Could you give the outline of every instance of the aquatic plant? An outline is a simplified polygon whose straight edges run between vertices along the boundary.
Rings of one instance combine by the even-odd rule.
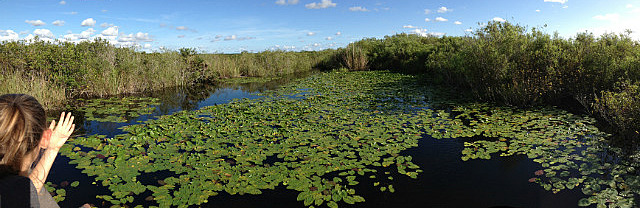
[[[337,207],[339,203],[353,203],[365,201],[354,188],[360,178],[374,176],[392,170],[415,179],[421,171],[417,165],[411,162],[412,157],[400,155],[403,150],[416,146],[423,133],[419,127],[425,123],[438,123],[446,126],[444,117],[432,117],[435,111],[425,108],[424,95],[398,95],[403,101],[386,97],[401,89],[407,89],[416,82],[396,83],[411,76],[378,72],[361,74],[333,73],[316,76],[278,90],[265,93],[263,98],[254,100],[242,99],[223,105],[209,106],[196,111],[182,112],[122,128],[127,133],[110,138],[98,135],[73,139],[60,151],[88,175],[95,176],[96,181],[108,188],[114,193],[98,197],[115,205],[132,203],[134,198],[148,190],[153,200],[161,206],[184,206],[205,203],[218,193],[223,191],[232,194],[259,194],[264,190],[280,186],[299,191],[298,199],[306,206],[326,204],[331,207]],[[146,181],[151,174],[164,172],[170,174],[159,181]],[[389,177],[385,176],[383,191],[395,191]],[[368,83],[356,86],[351,82]],[[421,109],[417,114],[413,109]]]
[[[125,97],[121,98],[113,97],[114,98],[102,99],[77,99],[82,103],[81,106],[76,107],[76,111],[84,113],[84,118],[88,121],[111,122],[128,122],[128,119],[139,117],[141,115],[151,114],[155,109],[154,105],[159,105],[159,98],[141,97]]]
[[[637,175],[637,164],[624,157],[619,148],[607,146],[605,139],[608,135],[600,131],[594,126],[595,120],[584,116],[578,116],[565,112],[551,109],[521,110],[510,108],[490,108],[485,105],[478,106],[467,106],[458,116],[469,120],[467,127],[478,133],[475,141],[464,142],[465,148],[462,152],[462,160],[477,159],[490,159],[492,154],[499,154],[499,156],[526,155],[543,168],[535,172],[528,182],[534,182],[539,184],[545,189],[554,193],[567,189],[580,188],[587,197],[580,200],[577,205],[584,206],[595,204],[599,207],[633,207],[640,192],[640,179]]]
[[[46,189],[48,193],[52,195],[52,197],[56,202],[60,202],[64,200],[66,198],[66,194],[67,190],[71,188],[76,188],[79,184],[78,180],[70,183],[67,181],[63,181],[59,184],[53,184],[53,183],[49,181],[44,184],[44,188]]]
[[[395,192],[391,172],[416,179],[422,171],[403,150],[418,146],[418,140],[427,135],[437,139],[458,138],[466,140],[461,159],[489,159],[498,152],[501,156],[526,155],[543,168],[535,172],[530,180],[553,192],[580,187],[589,197],[575,203],[582,205],[594,204],[625,207],[634,204],[633,199],[637,195],[635,167],[621,162],[613,163],[598,156],[603,154],[602,141],[608,135],[595,128],[595,119],[552,108],[522,109],[454,100],[446,91],[423,84],[429,78],[377,71],[373,72],[335,72],[318,74],[272,91],[261,93],[262,97],[254,100],[240,99],[227,104],[205,107],[196,111],[183,111],[138,124],[122,127],[125,133],[111,138],[95,135],[73,139],[61,150],[82,172],[94,177],[97,183],[106,187],[113,193],[97,197],[116,205],[128,205],[141,198],[154,201],[160,206],[186,206],[207,203],[222,191],[231,194],[261,194],[263,190],[281,187],[298,191],[297,199],[306,206],[322,206],[336,207],[343,203],[351,204],[367,200],[357,194],[355,186],[365,179],[375,181],[370,185],[381,191]]]

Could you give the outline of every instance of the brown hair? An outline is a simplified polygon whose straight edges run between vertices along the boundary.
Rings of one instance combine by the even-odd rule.
[[[28,155],[38,147],[43,133],[46,129],[46,115],[44,109],[34,97],[22,94],[6,94],[0,96],[0,175],[13,174],[22,174],[22,167],[27,155]]]

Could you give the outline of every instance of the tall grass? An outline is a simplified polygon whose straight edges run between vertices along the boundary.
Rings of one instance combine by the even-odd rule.
[[[105,39],[75,44],[64,42],[52,43],[37,40],[29,43],[22,41],[0,43],[0,80],[3,84],[0,88],[0,93],[25,93],[35,95],[42,103],[59,104],[69,98],[111,95],[140,92],[168,87],[215,81],[220,78],[251,76],[276,76],[310,70],[316,67],[322,67],[324,60],[333,51],[304,52],[266,51],[258,53],[224,54],[200,54],[193,49],[184,48],[177,51],[166,51],[150,53],[140,52],[130,48],[121,48],[110,45]]]
[[[29,94],[35,97],[44,106],[60,106],[65,99],[65,90],[59,86],[50,84],[47,80],[41,77],[32,76],[28,77],[19,72],[6,72],[4,73],[0,73],[0,82],[4,84],[0,89],[0,94]]]
[[[367,69],[368,60],[366,55],[363,51],[361,47],[354,45],[348,45],[346,48],[339,51],[339,55],[342,59],[343,60],[343,64],[349,69],[358,71]]]

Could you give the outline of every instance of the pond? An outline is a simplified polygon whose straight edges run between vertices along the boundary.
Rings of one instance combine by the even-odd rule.
[[[217,87],[207,87],[194,91],[182,90],[127,98],[88,100],[74,112],[85,126],[77,133],[83,135],[69,140],[63,148],[49,179],[50,191],[57,193],[63,207],[75,207],[88,203],[101,207],[115,205],[134,206],[271,207],[486,207],[500,206],[523,207],[565,207],[605,205],[625,207],[633,205],[639,186],[635,163],[617,158],[615,149],[602,144],[607,135],[596,128],[594,119],[552,108],[518,109],[497,106],[456,98],[456,93],[429,86],[429,78],[381,71],[375,72],[343,72],[317,73],[291,82],[278,80],[256,83],[236,81]]]

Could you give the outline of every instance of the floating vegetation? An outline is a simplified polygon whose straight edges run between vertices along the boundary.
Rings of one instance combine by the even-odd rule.
[[[76,109],[84,114],[85,119],[89,121],[108,122],[128,122],[129,119],[137,118],[141,115],[151,114],[155,109],[154,105],[159,105],[159,98],[143,97],[128,97],[120,98],[112,97],[114,98],[102,99],[87,99],[89,100],[80,99],[78,100],[85,103]]]
[[[581,188],[582,192],[589,197],[580,200],[577,205],[584,206],[595,204],[599,207],[634,207],[634,200],[640,192],[640,178],[636,169],[637,164],[615,157],[621,154],[620,149],[606,146],[604,139],[607,135],[593,126],[595,119],[575,115],[562,111],[548,109],[530,110],[519,110],[508,108],[489,108],[485,105],[474,105],[462,110],[459,116],[470,120],[467,126],[484,138],[473,142],[465,142],[462,159],[490,159],[492,154],[500,153],[500,156],[526,155],[544,168],[535,172],[529,182],[539,183],[543,188],[554,193],[567,189]]]
[[[66,196],[67,189],[72,188],[76,188],[79,184],[78,180],[70,183],[67,181],[63,181],[59,184],[54,184],[51,182],[46,182],[44,185],[45,189],[51,194],[53,198],[56,202],[60,202],[64,200]]]
[[[444,123],[447,117],[432,117],[433,111],[425,107],[424,97],[404,97],[404,101],[387,100],[388,92],[408,87],[399,83],[411,76],[387,73],[371,72],[366,73],[331,73],[313,77],[271,93],[262,98],[254,100],[242,99],[223,105],[209,106],[196,111],[185,111],[122,128],[127,133],[110,138],[98,135],[70,140],[61,152],[72,159],[71,163],[111,190],[112,195],[97,196],[116,205],[132,203],[135,197],[148,198],[148,196],[138,196],[148,190],[153,200],[161,206],[185,206],[205,203],[220,192],[232,194],[260,194],[263,190],[283,186],[300,192],[297,199],[307,206],[325,205],[336,208],[340,202],[351,204],[365,201],[354,188],[358,180],[367,178],[381,170],[396,171],[414,179],[421,171],[417,165],[411,162],[412,157],[399,155],[403,150],[416,146],[423,133],[420,129],[424,123]],[[161,182],[144,180],[153,174],[167,171],[171,173]],[[295,89],[306,89],[302,99],[293,99],[286,95],[301,93]],[[407,111],[414,108],[422,107],[419,113]]]
[[[416,179],[422,171],[403,150],[418,146],[418,140],[428,135],[434,138],[469,138],[462,153],[462,159],[490,159],[492,154],[499,153],[503,156],[525,154],[544,167],[530,181],[540,183],[544,188],[555,192],[580,186],[589,197],[580,201],[579,205],[631,205],[638,186],[627,177],[612,177],[613,184],[595,180],[596,177],[614,173],[604,171],[619,166],[602,164],[604,160],[598,159],[598,146],[605,135],[593,126],[593,119],[553,109],[524,110],[471,103],[454,102],[445,98],[446,93],[418,83],[425,81],[419,77],[379,71],[375,72],[335,72],[318,74],[276,90],[264,92],[259,100],[240,99],[227,104],[205,107],[195,111],[183,111],[138,124],[122,127],[125,133],[110,139],[100,134],[72,139],[61,150],[82,172],[94,177],[97,183],[107,187],[113,193],[97,197],[116,205],[131,205],[136,198],[151,201],[162,207],[173,206],[184,207],[206,203],[222,191],[231,194],[261,194],[263,190],[284,187],[298,192],[297,200],[306,206],[320,206],[337,207],[342,203],[352,204],[365,201],[355,188],[362,181],[374,181],[366,185],[384,192],[395,192],[392,173]]]

